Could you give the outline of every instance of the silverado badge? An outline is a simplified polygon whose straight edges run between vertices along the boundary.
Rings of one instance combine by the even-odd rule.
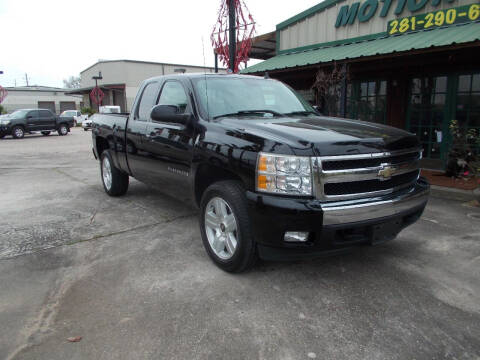
[[[381,164],[382,168],[378,173],[378,177],[380,177],[380,180],[387,180],[391,178],[395,173],[397,168],[390,166],[390,164]]]

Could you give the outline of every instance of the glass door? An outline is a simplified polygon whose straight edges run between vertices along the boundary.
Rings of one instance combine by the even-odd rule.
[[[457,84],[456,102],[454,118],[458,121],[460,127],[468,129],[473,129],[480,130],[480,73],[473,73],[475,74],[459,75],[458,77]],[[477,155],[480,153],[480,145],[473,140],[472,139],[471,148]]]
[[[445,158],[446,149],[444,140],[448,128],[447,113],[447,97],[448,89],[447,84],[448,80],[447,76],[438,76],[436,77],[422,77],[412,79],[410,83],[410,90],[407,127],[409,131],[417,135],[424,150],[423,157],[427,159],[438,160],[438,163],[433,167],[442,167],[443,165],[440,160]]]

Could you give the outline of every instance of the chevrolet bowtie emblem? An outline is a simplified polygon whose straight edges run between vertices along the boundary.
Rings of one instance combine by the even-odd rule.
[[[390,164],[382,164],[383,169],[381,169],[378,173],[378,177],[380,177],[380,180],[385,180],[389,179],[395,174],[396,170],[397,169],[388,165]]]

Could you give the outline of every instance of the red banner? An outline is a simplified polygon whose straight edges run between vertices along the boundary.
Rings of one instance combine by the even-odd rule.
[[[100,105],[105,95],[102,90],[98,87],[94,87],[96,88],[93,88],[90,94],[90,97],[93,102],[97,105]]]
[[[0,105],[3,102],[8,95],[8,91],[1,86],[0,87]]]

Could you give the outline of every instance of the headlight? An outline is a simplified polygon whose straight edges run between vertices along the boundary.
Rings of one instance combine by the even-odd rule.
[[[302,157],[282,155],[277,155],[260,153],[257,160],[256,185],[257,191],[280,194],[310,196],[312,195],[312,175],[310,157]]]
[[[6,120],[2,120],[1,122],[0,120],[0,124],[5,125],[9,125],[10,123],[10,121]]]

